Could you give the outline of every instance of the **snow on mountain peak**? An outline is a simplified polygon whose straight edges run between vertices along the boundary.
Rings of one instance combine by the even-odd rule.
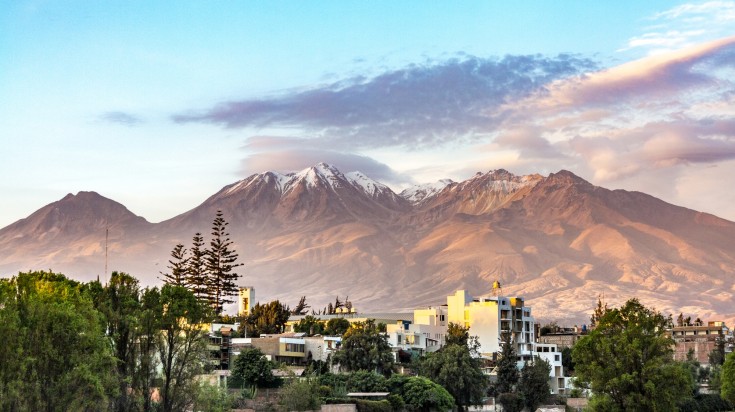
[[[353,171],[355,172],[350,172],[345,175],[350,182],[357,188],[374,197],[380,193],[390,189],[386,186],[368,177],[361,172],[357,171]]]
[[[415,185],[404,190],[399,195],[412,203],[416,204],[438,193],[446,187],[455,182],[450,179],[442,179],[436,182]]]

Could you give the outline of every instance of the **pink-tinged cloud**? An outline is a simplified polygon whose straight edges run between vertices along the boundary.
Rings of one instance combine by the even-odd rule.
[[[595,107],[644,102],[650,99],[663,99],[695,89],[716,88],[722,86],[722,79],[711,74],[710,70],[720,67],[735,68],[735,36],[674,52],[648,57],[601,71],[590,73],[578,78],[559,80],[548,86],[548,92],[517,103],[511,103],[509,108],[528,106],[553,112],[559,112],[574,108],[587,109]]]

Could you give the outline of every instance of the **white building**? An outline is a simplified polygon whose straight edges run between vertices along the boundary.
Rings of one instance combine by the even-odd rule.
[[[551,367],[549,383],[553,393],[563,393],[570,384],[563,374],[563,367],[561,361],[561,353],[556,344],[535,344],[535,323],[530,307],[526,306],[523,297],[513,297],[501,296],[498,282],[495,282],[492,296],[473,297],[462,289],[447,297],[447,304],[442,306],[414,310],[414,322],[410,324],[400,323],[389,325],[387,329],[389,342],[394,348],[415,351],[421,353],[432,352],[444,345],[449,322],[469,328],[469,336],[477,336],[480,346],[479,352],[482,358],[496,360],[501,350],[502,335],[506,333],[510,334],[511,340],[515,346],[519,369],[527,362],[537,356],[548,361]]]
[[[421,354],[438,350],[444,343],[447,330],[447,316],[446,307],[432,307],[424,309],[418,309],[414,311],[414,322],[399,322],[387,325],[386,331],[388,336],[388,342],[395,349],[401,349],[409,352]]]

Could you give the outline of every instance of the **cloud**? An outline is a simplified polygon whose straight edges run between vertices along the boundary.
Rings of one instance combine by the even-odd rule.
[[[657,13],[649,18],[654,24],[644,33],[628,40],[627,45],[617,51],[626,51],[634,49],[642,49],[647,50],[649,54],[656,54],[696,44],[731,34],[735,29],[735,1],[708,1],[697,3],[688,3],[682,4],[665,11]]]
[[[467,57],[452,59],[443,62],[414,65],[384,73],[371,78],[355,77],[309,90],[293,92],[274,97],[225,102],[203,112],[173,115],[173,120],[180,123],[199,122],[219,124],[229,128],[296,128],[314,136],[322,145],[342,150],[400,146],[409,148],[430,147],[491,132],[500,120],[500,114],[492,112],[506,102],[535,92],[553,80],[577,74],[594,66],[591,61],[566,54],[552,58],[537,56],[507,56],[501,59]]]
[[[145,121],[143,119],[132,114],[120,111],[111,111],[102,114],[98,117],[103,121],[118,124],[126,126],[135,126]]]
[[[276,136],[256,136],[250,138],[243,148],[248,154],[241,164],[241,171],[245,176],[270,170],[285,173],[302,170],[321,162],[325,162],[335,166],[344,173],[352,171],[359,171],[371,178],[390,185],[403,185],[414,182],[411,177],[398,173],[387,165],[365,155],[313,147],[306,141],[302,139]]]

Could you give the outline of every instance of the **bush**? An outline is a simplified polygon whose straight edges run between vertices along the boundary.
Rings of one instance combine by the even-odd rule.
[[[729,411],[733,409],[731,404],[716,394],[697,394],[692,399],[688,399],[679,403],[678,407],[681,412],[712,412]]]
[[[347,382],[347,388],[349,391],[362,392],[383,392],[387,390],[386,383],[386,378],[382,375],[376,373],[363,371],[357,371],[348,375]]]
[[[229,411],[232,407],[233,401],[233,397],[230,396],[226,388],[204,382],[203,382],[198,385],[197,392],[192,410],[206,412],[222,412]]]
[[[374,401],[370,400],[357,399],[357,412],[392,412],[392,408],[391,403],[387,400]]]
[[[292,381],[281,390],[279,403],[288,411],[298,411],[317,410],[321,407],[320,388],[317,381],[305,380],[299,380],[297,379]]]

